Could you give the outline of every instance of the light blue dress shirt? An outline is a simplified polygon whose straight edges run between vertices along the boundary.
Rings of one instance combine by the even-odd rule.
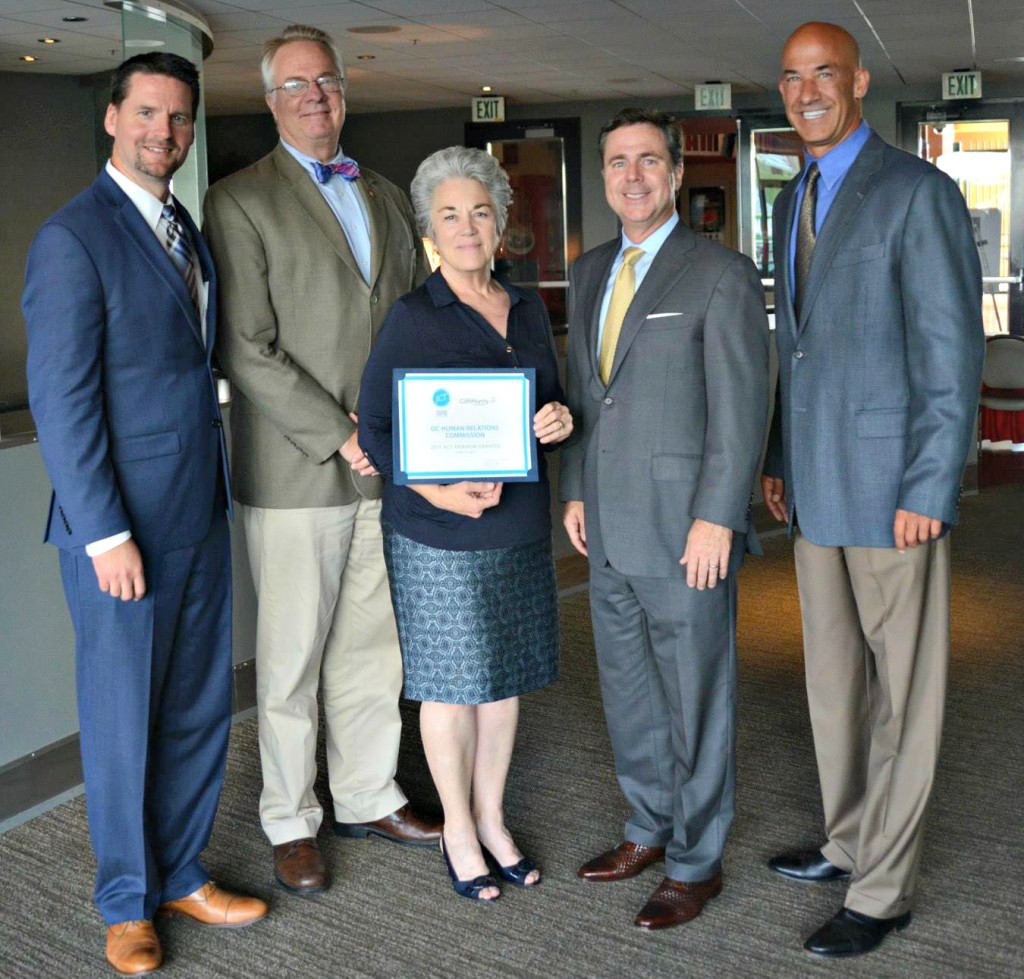
[[[871,129],[863,119],[852,134],[823,156],[817,159],[804,152],[805,163],[794,206],[794,215],[798,216],[806,187],[806,174],[811,163],[817,162],[820,176],[818,180],[815,210],[815,234],[819,233],[831,206],[837,195],[848,172],[871,134]],[[795,261],[797,228],[798,222],[794,216],[791,230],[789,271],[791,294],[795,294]]]
[[[282,145],[305,169],[322,194],[340,223],[364,280],[370,285],[371,271],[371,246],[366,205],[356,184],[360,181],[348,181],[338,175],[333,176],[326,184],[319,184],[313,165],[317,161],[296,149],[285,141],[281,140]],[[338,153],[328,163],[339,162],[346,157],[339,147]]]
[[[635,280],[636,292],[640,289],[642,283],[658,252],[679,221],[678,213],[673,212],[667,221],[652,233],[640,244],[633,243],[622,232],[619,251],[612,265],[601,304],[596,351],[600,354],[604,325],[615,279],[621,265],[624,252],[628,247],[639,247],[645,252],[635,263]]]

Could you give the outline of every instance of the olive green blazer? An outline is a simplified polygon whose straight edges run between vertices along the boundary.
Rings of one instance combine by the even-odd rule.
[[[356,184],[367,207],[372,252],[370,284],[363,279],[339,222],[310,175],[280,143],[266,158],[216,183],[206,195],[204,231],[214,257],[220,284],[220,318],[216,350],[220,365],[231,380],[234,392],[230,413],[234,497],[243,504],[272,508],[300,508],[347,505],[361,497],[376,498],[382,493],[379,477],[355,476],[337,451],[356,428],[348,413],[357,410],[360,379],[371,346],[393,301],[419,284],[429,272],[407,195],[381,176],[365,169]]]

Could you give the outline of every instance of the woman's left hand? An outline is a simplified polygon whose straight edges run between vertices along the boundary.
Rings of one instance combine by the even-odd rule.
[[[550,402],[542,407],[535,415],[533,421],[534,433],[541,444],[556,444],[565,440],[571,433],[573,429],[573,422],[571,413],[567,407],[557,402]]]

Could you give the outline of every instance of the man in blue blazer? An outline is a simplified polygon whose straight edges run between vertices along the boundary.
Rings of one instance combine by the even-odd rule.
[[[827,841],[820,850],[780,855],[769,864],[779,874],[799,881],[851,880],[842,910],[804,943],[808,951],[827,956],[863,954],[909,922],[919,862],[923,822],[935,771],[942,722],[949,640],[949,527],[956,522],[961,479],[972,435],[984,353],[980,268],[970,217],[956,184],[929,164],[887,145],[862,122],[860,102],[870,83],[853,36],[833,24],[808,23],[794,31],[783,51],[780,87],[789,120],[804,143],[806,167],[778,196],[773,212],[779,393],[763,480],[764,497],[773,514],[797,533],[795,552],[803,624],[808,697],[823,798]]]
[[[198,859],[209,839],[224,773],[231,701],[231,591],[226,453],[210,359],[215,337],[216,286],[210,255],[188,213],[169,193],[170,176],[183,164],[193,140],[199,88],[195,66],[179,56],[151,52],[124,62],[115,72],[104,126],[113,139],[113,156],[95,182],[42,225],[29,252],[23,308],[27,326],[30,401],[45,465],[54,487],[45,539],[59,547],[63,585],[75,630],[78,709],[89,824],[97,865],[95,899],[107,926],[107,960],[122,974],[141,974],[159,967],[163,955],[151,921],[156,913],[183,914],[207,924],[239,926],[266,914],[264,902],[218,890]]]

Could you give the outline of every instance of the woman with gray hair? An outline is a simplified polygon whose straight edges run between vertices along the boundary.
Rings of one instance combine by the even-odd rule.
[[[542,452],[538,482],[465,481],[447,484],[395,484],[392,451],[392,369],[535,368],[538,410],[533,419],[534,436],[541,446],[552,447],[570,435],[573,419],[564,404],[548,316],[539,296],[491,276],[491,262],[504,229],[512,191],[499,162],[481,150],[450,146],[423,160],[412,183],[411,197],[419,223],[440,257],[440,267],[423,285],[394,303],[371,352],[362,380],[359,402],[359,443],[385,480],[382,515],[386,557],[405,670],[404,696],[421,701],[420,726],[425,753],[445,814],[442,852],[456,894],[475,900],[492,901],[501,894],[488,863],[509,883],[528,887],[540,883],[540,870],[520,852],[504,823],[503,796],[516,733],[520,696],[557,679],[559,650],[557,605],[550,539],[549,492]]]

